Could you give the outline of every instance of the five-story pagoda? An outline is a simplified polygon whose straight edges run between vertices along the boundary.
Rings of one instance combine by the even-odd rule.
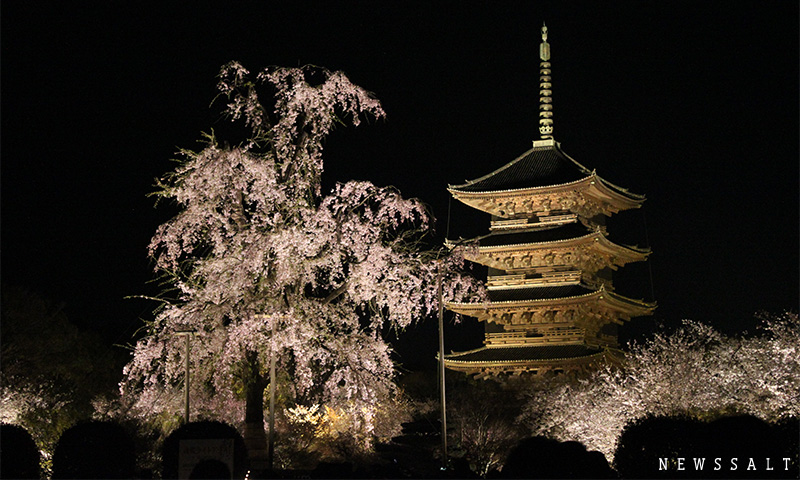
[[[628,263],[646,260],[650,250],[616,244],[609,240],[604,217],[626,210],[640,207],[645,198],[612,184],[568,156],[553,138],[553,122],[550,50],[547,40],[547,29],[543,26],[540,50],[540,140],[534,141],[531,149],[495,171],[461,185],[451,185],[447,188],[453,197],[471,207],[491,214],[490,234],[463,242],[472,246],[465,249],[465,258],[488,267],[487,287],[489,300],[483,303],[446,303],[446,309],[486,322],[484,346],[474,350],[445,355],[445,367],[482,377],[500,374],[534,374],[579,372],[619,356],[617,345],[617,326],[633,317],[650,315],[656,304],[624,297],[613,290],[611,272]],[[447,241],[450,248],[458,243]]]

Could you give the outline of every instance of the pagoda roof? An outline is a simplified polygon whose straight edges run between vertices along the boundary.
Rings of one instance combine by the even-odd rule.
[[[610,240],[606,231],[600,228],[593,230],[577,222],[550,228],[495,231],[487,235],[468,240],[446,241],[446,246],[453,248],[460,243],[477,247],[471,250],[467,249],[464,254],[465,258],[471,261],[510,272],[527,269],[531,267],[504,263],[504,259],[512,252],[538,252],[559,249],[587,248],[609,262],[608,266],[615,268],[630,262],[645,260],[650,253],[650,249],[617,244]],[[584,264],[581,269],[589,268]]]
[[[594,233],[594,230],[588,228],[579,222],[573,222],[559,226],[521,230],[501,231],[496,231],[476,239],[479,246],[484,247],[525,244],[540,243],[565,240],[579,238]]]
[[[572,188],[585,188],[592,184],[599,198],[617,198],[625,208],[631,208],[640,204],[646,197],[633,193],[602,178],[564,153],[559,143],[551,140],[534,141],[534,146],[515,159],[491,173],[459,185],[448,185],[448,190],[457,198],[463,201],[476,196],[520,194],[529,195],[542,194]]]
[[[554,286],[521,288],[519,293],[508,291],[516,289],[502,289],[490,290],[490,294],[496,298],[506,295],[511,298],[504,300],[491,300],[477,303],[461,302],[446,302],[445,307],[451,311],[476,318],[480,321],[486,321],[503,312],[522,312],[543,309],[545,310],[573,305],[600,306],[618,312],[621,319],[626,320],[633,317],[651,314],[656,307],[656,303],[633,299],[620,295],[608,290],[603,284],[596,290],[584,287],[578,288],[572,288],[581,285],[569,285],[565,286]],[[613,320],[621,324],[622,320]],[[542,290],[535,293],[531,290]],[[554,296],[545,296],[549,294],[554,294]]]
[[[467,192],[477,192],[500,191],[565,184],[577,181],[591,175],[591,171],[564,153],[557,142],[540,141],[535,143],[535,146],[507,164],[488,174],[460,185],[448,185],[451,190]]]
[[[565,360],[590,356],[602,353],[602,349],[592,348],[582,344],[570,344],[566,345],[535,345],[494,347],[486,346],[473,350],[462,352],[457,352],[445,355],[446,363],[459,362],[493,363],[549,361],[558,360]]]
[[[509,301],[532,300],[540,300],[576,297],[593,293],[597,291],[581,284],[573,284],[569,285],[547,286],[541,286],[522,288],[488,289],[489,299],[493,302]]]

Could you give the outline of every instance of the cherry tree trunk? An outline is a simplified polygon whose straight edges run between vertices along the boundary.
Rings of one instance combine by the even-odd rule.
[[[251,465],[251,468],[266,468],[268,460],[268,452],[267,439],[264,426],[264,392],[269,383],[262,375],[255,373],[246,387],[245,398],[246,402],[245,407],[245,418],[244,439]]]

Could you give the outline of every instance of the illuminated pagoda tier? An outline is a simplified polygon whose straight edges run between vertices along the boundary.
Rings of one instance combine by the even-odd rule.
[[[445,354],[445,367],[483,377],[500,374],[540,374],[584,371],[621,356],[617,348],[617,327],[633,317],[650,315],[656,304],[624,297],[614,291],[611,272],[629,263],[646,260],[650,250],[615,243],[609,238],[604,219],[621,211],[639,208],[646,199],[609,182],[568,156],[553,138],[552,97],[547,29],[543,26],[540,50],[540,140],[534,141],[532,148],[494,172],[461,185],[449,185],[448,190],[455,199],[491,215],[490,233],[471,240],[447,243],[452,248],[456,243],[469,245],[464,250],[465,259],[488,267],[488,301],[481,303],[446,303],[448,310],[486,322],[484,346],[475,350]]]

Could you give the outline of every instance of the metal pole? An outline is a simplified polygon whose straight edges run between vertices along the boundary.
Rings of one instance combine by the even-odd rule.
[[[270,382],[269,387],[270,391],[269,404],[269,426],[268,449],[268,463],[270,470],[273,469],[274,450],[275,442],[274,428],[275,424],[275,404],[276,388],[277,384],[276,379],[276,353],[274,349],[275,323],[273,318],[272,331],[272,336],[271,341],[272,345],[272,349],[270,357]]]
[[[445,373],[444,358],[444,325],[443,316],[444,312],[443,301],[441,262],[440,262],[437,269],[438,291],[438,308],[439,346],[439,375],[440,383],[439,388],[440,392],[441,418],[442,464],[441,469],[446,471],[448,464],[447,441],[446,410]]]
[[[189,424],[190,408],[190,393],[189,389],[190,385],[190,335],[186,333],[185,338],[186,345],[185,346],[185,416],[185,423]]]
[[[190,337],[196,330],[191,329],[189,330],[181,330],[174,333],[179,336],[185,336],[185,369],[184,392],[184,417],[185,423],[189,424],[190,398]]]

